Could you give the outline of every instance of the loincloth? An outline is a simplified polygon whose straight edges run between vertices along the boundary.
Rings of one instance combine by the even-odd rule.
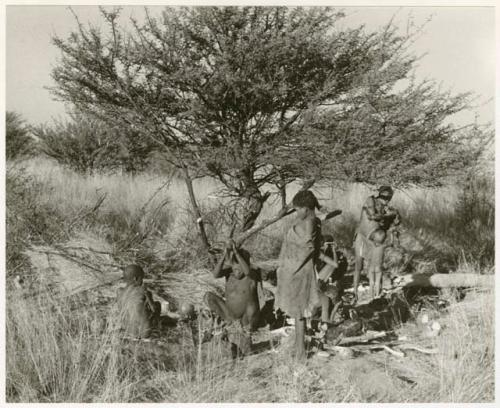
[[[237,345],[237,346],[243,355],[249,354],[251,350],[251,334],[249,328],[242,325],[240,320],[234,320],[236,321],[228,322],[224,328],[225,338],[231,343]]]

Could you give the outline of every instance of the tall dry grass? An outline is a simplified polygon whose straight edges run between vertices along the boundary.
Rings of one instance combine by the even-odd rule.
[[[232,364],[226,344],[217,341],[196,351],[186,331],[172,329],[166,340],[168,345],[158,350],[146,345],[125,346],[114,328],[103,320],[109,306],[81,308],[84,299],[56,300],[55,296],[25,297],[9,287],[6,314],[7,397],[10,402],[128,402],[151,401],[188,402],[473,402],[492,401],[494,392],[494,359],[493,294],[471,294],[465,302],[458,303],[451,298],[452,305],[443,320],[444,332],[433,344],[440,350],[436,356],[425,356],[409,353],[403,362],[381,353],[361,357],[354,360],[309,361],[306,366],[298,366],[289,359],[289,349],[285,346],[277,353],[257,355]],[[34,196],[29,194],[23,212],[30,213],[33,224],[41,220],[48,225],[64,225],[93,207],[100,196],[106,194],[102,206],[75,226],[77,230],[89,230],[118,247],[129,239],[134,244],[115,253],[121,260],[136,261],[150,265],[155,273],[171,273],[170,287],[175,284],[177,292],[197,285],[192,271],[201,265],[195,248],[191,248],[196,236],[196,227],[190,217],[185,189],[181,182],[146,174],[133,176],[107,175],[82,176],[61,168],[49,161],[37,159],[22,164],[37,183]],[[393,205],[402,211],[408,230],[415,234],[422,230],[429,245],[438,248],[433,255],[440,258],[447,251],[461,272],[483,273],[494,261],[485,249],[485,261],[479,261],[479,248],[495,245],[492,230],[493,215],[489,195],[479,196],[486,204],[477,205],[478,194],[451,187],[444,190],[410,189],[396,192]],[[341,208],[344,212],[327,226],[345,246],[350,245],[362,202],[371,191],[364,185],[349,185],[342,189],[316,188],[321,203],[331,208]],[[221,201],[213,197],[218,188],[215,183],[200,179],[195,186],[201,204],[207,216],[212,240],[223,239],[228,222],[218,212]],[[254,258],[269,258],[277,255],[283,232],[290,220],[285,219],[247,242]],[[270,199],[263,210],[262,219],[276,212],[279,200]],[[134,238],[146,230],[151,232],[145,242]],[[44,219],[34,216],[38,203],[44,210]],[[24,236],[27,224],[20,224],[15,236]],[[290,198],[299,186],[290,186],[288,193]],[[490,187],[477,185],[485,191]]]
[[[26,299],[12,293],[7,303],[6,383],[8,402],[279,402],[491,402],[494,398],[494,328],[493,321],[494,299],[492,294],[473,293],[459,304],[452,296],[448,312],[439,318],[444,328],[442,335],[432,340],[419,338],[417,325],[399,329],[425,347],[437,347],[438,354],[429,356],[409,351],[403,360],[382,353],[366,354],[353,360],[337,358],[327,360],[313,359],[304,364],[297,364],[290,359],[290,342],[281,346],[276,353],[254,355],[232,363],[226,342],[214,341],[197,349],[193,346],[187,330],[171,329],[163,346],[125,342],[112,325],[106,323],[102,308],[80,307],[83,300],[56,300],[50,296]]]
[[[76,214],[83,208],[91,208],[101,196],[106,196],[96,219],[96,225],[109,226],[105,232],[115,241],[126,240],[131,232],[141,234],[144,224],[153,223],[158,233],[155,238],[157,243],[165,248],[176,249],[178,242],[196,246],[197,228],[192,215],[186,189],[182,181],[155,174],[122,175],[116,174],[107,175],[97,174],[84,176],[64,168],[47,159],[37,158],[19,164],[46,188],[46,194],[39,197],[40,205],[51,206],[57,213],[65,215]],[[455,270],[460,262],[478,262],[482,268],[491,268],[494,260],[494,189],[492,180],[481,177],[469,179],[463,186],[449,186],[436,189],[426,189],[414,187],[396,191],[392,203],[402,214],[406,230],[412,237],[416,237],[425,250],[427,261],[436,261],[438,270]],[[323,185],[313,188],[322,205],[340,209],[344,212],[325,226],[325,232],[333,233],[342,246],[351,247],[357,221],[365,198],[376,191],[363,184],[337,184],[334,188]],[[231,221],[221,207],[227,200],[216,197],[222,186],[212,179],[198,179],[194,186],[200,206],[203,211],[210,240],[216,244],[225,240]],[[285,218],[246,243],[258,259],[264,259],[277,256],[283,234],[291,220]],[[276,214],[280,205],[280,199],[276,194],[267,201],[259,218],[264,219]],[[287,190],[288,197],[292,197],[300,187],[293,183]],[[147,202],[147,214],[143,214]]]

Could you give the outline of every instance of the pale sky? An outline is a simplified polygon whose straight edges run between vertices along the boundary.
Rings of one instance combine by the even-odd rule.
[[[412,46],[416,55],[427,53],[416,69],[417,78],[435,79],[445,89],[451,89],[455,92],[472,91],[479,96],[479,102],[491,101],[477,108],[480,122],[494,121],[495,71],[495,12],[493,7],[362,7],[354,8],[344,7],[348,15],[342,24],[347,27],[355,27],[364,24],[369,31],[386,24],[394,14],[396,24],[404,31],[409,15],[417,26],[432,17],[431,21],[424,27],[424,32]],[[55,33],[64,38],[75,28],[75,20],[66,6],[7,6],[6,18],[6,109],[19,112],[30,124],[48,123],[52,118],[64,116],[64,104],[54,100],[51,94],[44,87],[53,85],[50,75],[51,70],[60,55],[56,47],[51,44],[51,36]],[[74,6],[81,22],[100,22],[98,6]],[[133,15],[139,18],[143,15],[143,8],[128,6],[123,9],[121,20],[125,24],[128,16]],[[473,121],[475,112],[458,114],[454,119],[457,124]],[[159,8],[149,7],[154,10]]]

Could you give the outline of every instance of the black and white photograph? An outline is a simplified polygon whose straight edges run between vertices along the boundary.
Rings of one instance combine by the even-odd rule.
[[[5,19],[5,212],[4,349],[5,403],[495,403],[495,68],[496,64],[495,9],[494,5],[342,5],[295,5],[281,1],[277,5],[172,3],[163,5],[3,3]]]

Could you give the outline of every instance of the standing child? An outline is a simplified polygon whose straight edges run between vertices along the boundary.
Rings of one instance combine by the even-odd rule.
[[[315,308],[320,305],[322,296],[319,291],[315,268],[320,259],[331,264],[334,269],[337,263],[332,259],[321,254],[320,250],[321,244],[321,221],[315,216],[315,209],[319,207],[318,201],[312,192],[308,190],[297,192],[291,203],[296,211],[296,217],[293,223],[285,235],[280,253],[277,274],[277,286],[275,308],[280,309],[289,316],[295,319],[295,349],[294,353],[297,360],[306,358],[305,339],[306,318],[310,318]]]
[[[228,245],[213,272],[215,278],[225,277],[226,281],[225,288],[225,300],[211,291],[205,294],[205,302],[211,311],[231,326],[240,326],[242,333],[236,333],[230,341],[233,359],[239,354],[248,354],[251,350],[251,341],[250,332],[255,331],[259,320],[259,310],[258,285],[260,281],[260,271],[250,267],[250,253],[242,248],[237,248],[232,240]]]

